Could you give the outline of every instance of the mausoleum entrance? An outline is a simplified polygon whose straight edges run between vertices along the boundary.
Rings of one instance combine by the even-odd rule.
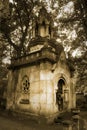
[[[58,110],[61,111],[64,109],[64,91],[65,81],[62,79],[60,79],[57,84],[57,89],[58,87],[56,94],[56,102],[58,106]]]

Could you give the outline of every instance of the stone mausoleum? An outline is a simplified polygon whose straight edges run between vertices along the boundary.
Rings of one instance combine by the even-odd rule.
[[[32,37],[28,46],[28,52],[25,56],[15,57],[11,60],[11,64],[9,67],[8,83],[7,94],[7,109],[9,109],[17,112],[22,113],[36,117],[44,117],[48,119],[48,118],[55,117],[55,115],[60,113],[61,112],[75,107],[75,92],[73,83],[73,79],[72,77],[70,68],[67,63],[66,57],[63,46],[57,42],[53,36],[53,25],[52,20],[48,13],[47,13],[45,9],[42,8],[40,11],[39,16],[34,22],[33,24]]]

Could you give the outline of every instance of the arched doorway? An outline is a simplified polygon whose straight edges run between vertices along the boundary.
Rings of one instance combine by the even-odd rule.
[[[63,92],[64,94],[63,90],[64,92],[64,87],[65,83],[64,79],[60,79],[57,84],[57,89],[58,87],[56,94],[56,102],[58,106],[58,110],[61,111],[62,111],[64,107],[63,104],[64,100],[63,102],[64,98],[63,100]]]

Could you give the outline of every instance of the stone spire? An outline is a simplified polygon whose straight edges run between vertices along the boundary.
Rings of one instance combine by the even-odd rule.
[[[33,38],[38,37],[36,36],[46,37],[53,38],[52,24],[52,19],[49,14],[48,14],[46,9],[43,7],[42,7],[39,12],[39,14],[34,24],[33,29]]]

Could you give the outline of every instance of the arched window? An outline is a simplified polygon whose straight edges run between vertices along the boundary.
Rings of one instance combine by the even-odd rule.
[[[62,94],[63,92],[63,87],[65,84],[64,80],[62,79],[61,78],[58,82],[57,87],[58,85],[58,92]]]
[[[49,33],[51,36],[51,27],[49,25]]]
[[[38,23],[36,23],[35,32],[35,36],[39,35],[38,34]]]
[[[56,102],[58,106],[59,111],[62,111],[64,106],[63,105],[63,95],[62,97],[63,91],[63,87],[65,84],[64,80],[62,79],[60,79],[57,84],[58,90],[57,88],[56,97]]]
[[[27,93],[29,93],[29,89],[30,85],[29,79],[27,75],[25,75],[22,80],[22,92]]]
[[[45,26],[45,21],[43,21],[42,24],[42,26],[46,27]]]

